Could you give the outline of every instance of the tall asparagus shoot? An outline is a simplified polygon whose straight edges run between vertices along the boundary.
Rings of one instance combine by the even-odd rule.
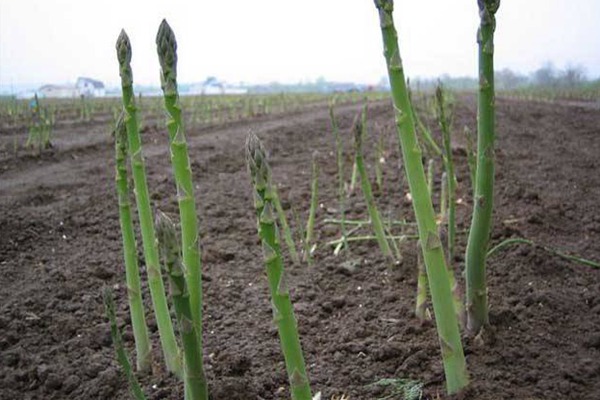
[[[451,289],[445,262],[443,248],[438,233],[434,211],[428,189],[421,157],[421,151],[416,137],[414,117],[408,95],[393,18],[393,0],[374,0],[379,13],[385,58],[387,65],[396,116],[397,130],[417,221],[420,240],[428,277],[437,329],[440,342],[448,392],[453,394],[468,385],[468,375],[457,321],[453,306]]]
[[[346,233],[345,214],[345,200],[344,187],[345,183],[344,170],[343,147],[337,121],[334,114],[335,98],[329,103],[329,112],[331,127],[334,135],[336,150],[336,156],[338,175],[338,193],[341,224],[340,223],[341,234],[343,241],[344,249],[347,249]]]
[[[466,253],[466,288],[467,328],[473,334],[477,334],[489,323],[488,314],[486,273],[486,256],[488,248],[492,221],[494,178],[495,105],[493,56],[494,48],[493,38],[496,23],[495,16],[500,4],[500,0],[477,0],[480,14],[480,26],[478,32],[479,76],[477,162],[473,213]]]
[[[149,197],[140,135],[138,125],[137,111],[133,89],[133,76],[130,64],[132,55],[131,45],[127,34],[122,30],[116,43],[117,55],[119,61],[124,111],[124,119],[127,131],[129,155],[130,160],[142,237],[149,286],[163,352],[168,370],[179,376],[182,374],[177,345],[170,316],[159,264],[159,258],[152,213]]]
[[[262,243],[263,251],[269,286],[271,292],[274,320],[277,325],[293,400],[311,400],[311,392],[306,370],[295,318],[288,288],[285,279],[272,197],[271,171],[266,158],[266,154],[258,138],[252,132],[248,137],[246,145],[247,162],[254,190],[255,205],[258,222],[258,233]]]
[[[366,103],[363,107],[362,113],[356,116],[353,127],[355,143],[355,165],[360,176],[361,186],[371,221],[372,226],[380,248],[383,254],[386,258],[393,258],[391,249],[387,238],[385,234],[385,229],[374,199],[370,182],[364,163],[363,156],[363,142],[365,130],[366,116]]]
[[[308,219],[306,227],[305,246],[308,251],[305,254],[307,262],[311,263],[311,252],[314,233],[314,228],[317,206],[318,208],[318,180],[319,170],[317,162],[317,154],[315,151],[312,158],[311,190],[311,196]]]
[[[200,348],[202,348],[202,282],[201,261],[198,237],[198,222],[194,192],[194,188],[182,115],[177,83],[177,44],[174,32],[164,19],[159,28],[156,39],[157,51],[161,69],[161,84],[164,100],[164,106],[168,116],[167,127],[169,133],[172,169],[176,184],[181,224],[181,234],[182,254],[184,269],[189,290],[191,310]]]
[[[128,182],[126,160],[127,162],[127,134],[122,113],[117,122],[115,133],[115,180],[118,198],[121,231],[122,236],[125,266],[127,289],[133,334],[136,348],[136,365],[138,371],[151,371],[151,344],[149,338],[142,298],[134,228],[131,214],[130,193]]]
[[[208,400],[208,389],[203,367],[203,358],[201,342],[198,338],[198,332],[193,321],[190,300],[190,295],[186,281],[180,253],[180,248],[175,226],[168,216],[159,211],[156,217],[156,229],[159,246],[164,265],[168,273],[170,292],[179,326],[184,355],[184,379],[187,393],[186,400]]]

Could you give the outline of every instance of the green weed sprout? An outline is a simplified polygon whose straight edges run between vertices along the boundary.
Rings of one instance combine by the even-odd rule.
[[[295,317],[284,272],[272,195],[271,171],[266,158],[266,154],[258,138],[252,132],[248,137],[246,144],[246,154],[248,167],[254,191],[254,199],[258,224],[258,233],[262,243],[264,258],[272,300],[274,321],[277,326],[291,389],[292,400],[311,400],[311,391],[307,375]]]
[[[393,0],[375,0],[375,4],[378,9],[385,57],[391,86],[398,134],[414,209],[417,221],[420,240],[428,277],[437,329],[440,342],[446,380],[446,385],[448,393],[456,393],[468,384],[468,375],[456,316],[454,310],[452,295],[442,244],[438,234],[438,229],[421,158],[421,151],[416,137],[414,116],[408,94],[393,18]]]

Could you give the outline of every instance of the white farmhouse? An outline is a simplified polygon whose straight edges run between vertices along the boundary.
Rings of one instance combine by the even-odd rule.
[[[77,88],[73,86],[61,85],[53,85],[49,84],[43,86],[39,88],[37,92],[41,97],[50,98],[71,98],[78,97],[79,94]]]
[[[76,87],[80,95],[87,97],[103,97],[105,94],[105,87],[103,82],[89,78],[85,77],[79,77],[76,82]]]

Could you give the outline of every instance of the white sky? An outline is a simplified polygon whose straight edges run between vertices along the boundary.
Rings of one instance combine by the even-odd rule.
[[[377,82],[385,73],[378,19],[372,0],[162,0],[96,0],[0,0],[0,85],[75,82],[77,76],[90,76],[114,85],[119,82],[114,44],[121,28],[125,28],[132,40],[135,83],[159,85],[158,64],[154,40],[161,19],[166,17],[176,33],[179,46],[179,82],[198,82],[210,74],[231,82],[294,82],[324,77],[329,80],[366,82]],[[503,0],[497,16],[496,67],[531,72],[548,60],[560,68],[570,64],[584,66],[589,76],[600,76],[600,0]],[[476,0],[396,0],[395,20],[400,32],[400,45],[405,67],[409,76],[476,75],[476,30],[478,22]]]

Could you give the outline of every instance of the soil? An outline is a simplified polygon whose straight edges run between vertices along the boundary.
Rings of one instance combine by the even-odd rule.
[[[312,387],[327,399],[371,400],[391,395],[391,389],[371,384],[385,378],[402,378],[422,382],[426,399],[446,399],[440,353],[433,322],[420,322],[413,317],[416,283],[416,242],[402,242],[403,263],[391,267],[380,254],[375,242],[351,243],[350,252],[335,256],[325,242],[339,236],[339,228],[324,223],[325,218],[338,216],[336,165],[326,106],[297,112],[187,130],[201,227],[205,300],[204,341],[205,360],[212,400],[288,399],[286,374],[271,311],[243,148],[246,134],[251,129],[263,139],[288,217],[293,206],[305,218],[309,202],[310,159],[316,149],[321,172],[317,218],[318,245],[312,266],[286,264]],[[128,350],[134,349],[124,289],[124,272],[113,173],[113,150],[105,119],[90,123],[66,124],[55,131],[54,147],[38,157],[12,151],[13,131],[0,131],[0,351],[0,399],[129,399],[127,385],[116,362],[100,295],[105,284],[114,287],[118,302],[118,315]],[[463,338],[472,384],[458,399],[600,399],[600,270],[567,261],[536,247],[520,245],[507,248],[490,259],[488,267],[491,329],[483,339]],[[508,237],[522,237],[594,260],[600,260],[600,110],[591,104],[546,104],[499,98],[497,121],[498,142],[493,245]],[[377,199],[383,215],[414,221],[405,178],[401,172],[391,104],[381,101],[370,105],[368,127],[372,140],[381,134],[386,145],[383,188]],[[177,210],[164,127],[158,122],[145,128],[143,139],[153,205],[176,217]],[[475,127],[476,109],[474,96],[462,96],[455,112],[456,146],[454,150],[459,182],[457,274],[462,265],[471,200],[462,127]],[[154,345],[154,375],[139,377],[149,399],[183,399],[182,385],[163,370],[155,321],[147,312]],[[336,110],[347,152],[346,165],[349,176],[351,157],[350,128],[359,104],[345,104]],[[366,218],[366,207],[358,188],[346,204],[351,218]],[[375,157],[374,146],[366,150],[372,178]],[[144,285],[145,302],[150,311],[148,292]]]

